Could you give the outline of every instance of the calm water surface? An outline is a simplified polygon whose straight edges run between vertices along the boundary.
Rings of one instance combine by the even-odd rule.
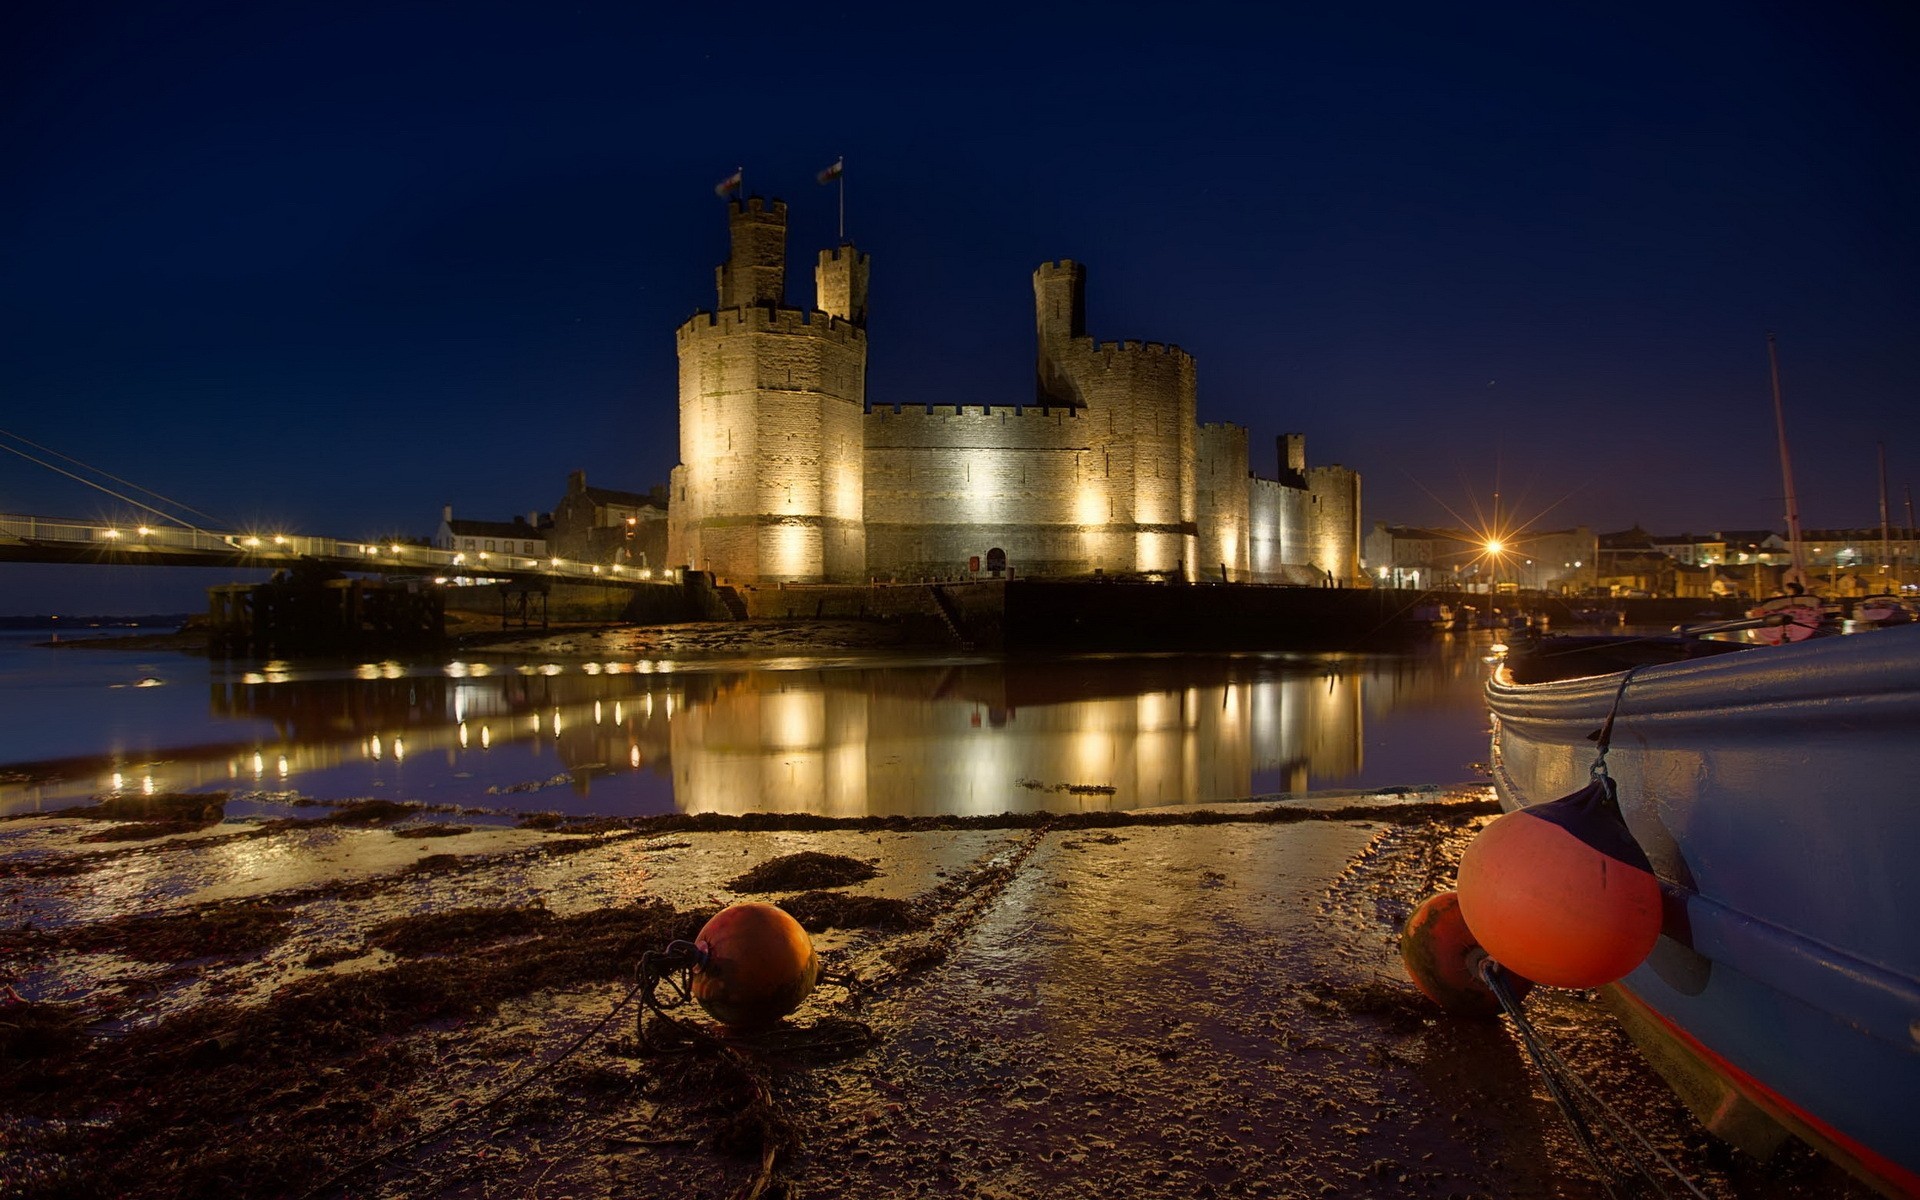
[[[0,813],[58,808],[117,791],[228,791],[235,814],[305,798],[333,801],[370,797],[505,810],[632,816],[677,811],[863,814],[975,814],[1038,809],[1131,808],[1313,790],[1453,783],[1473,778],[1486,750],[1483,700],[1488,636],[1446,635],[1406,656],[1112,656],[1010,661],[975,657],[765,661],[694,667],[646,662],[479,661],[235,664],[155,651],[46,648],[45,634],[0,634]],[[62,782],[35,782],[57,763]]]

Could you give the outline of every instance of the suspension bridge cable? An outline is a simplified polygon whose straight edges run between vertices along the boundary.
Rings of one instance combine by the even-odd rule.
[[[39,459],[16,448],[0,444],[0,449],[12,453],[29,461],[82,483],[142,510],[156,515],[194,532],[212,535],[173,515],[151,505],[114,491],[84,477]]]
[[[217,525],[231,524],[223,519],[166,496],[132,481],[120,477],[76,458],[5,429],[0,429],[0,437],[9,438],[78,466],[114,482],[153,497],[169,505],[205,519]],[[96,483],[26,455],[21,454],[37,464],[59,472],[121,499],[125,499]],[[128,503],[133,503],[195,532],[206,532],[179,518],[159,509],[129,499]]]
[[[79,467],[104,477],[126,488],[131,488],[136,492],[145,493],[164,503],[168,503],[183,513],[191,513],[195,516],[203,516],[215,524],[231,524],[224,518],[208,513],[204,513],[195,507],[168,495],[164,495],[149,488],[144,488],[131,480],[125,480],[112,472],[82,461],[66,453],[62,453],[50,445],[41,445],[32,438],[23,438],[11,430],[0,430],[0,438],[11,438],[17,442],[21,442],[50,455]],[[174,520],[183,527],[203,535],[206,530],[194,530],[194,526],[176,516],[142,505],[152,513],[158,513],[162,516],[167,516],[167,520]],[[81,480],[83,483],[106,492],[106,488],[100,488],[100,484],[93,484],[87,480]],[[58,467],[49,467],[44,463],[39,463],[43,467],[47,467],[51,470],[58,470]],[[138,503],[138,501],[129,501],[129,503]]]

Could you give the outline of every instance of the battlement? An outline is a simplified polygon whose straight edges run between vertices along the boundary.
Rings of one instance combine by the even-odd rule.
[[[1096,341],[1090,339],[1075,339],[1076,345],[1082,345],[1090,354],[1109,355],[1140,355],[1172,358],[1192,362],[1194,357],[1176,344],[1128,339],[1117,341]]]
[[[712,340],[749,333],[765,333],[816,337],[846,345],[859,345],[865,342],[865,331],[851,322],[818,310],[808,311],[795,308],[757,305],[712,312],[697,312],[676,330],[676,342],[683,346],[695,341]]]
[[[743,198],[736,197],[729,202],[729,216],[753,213],[765,213],[778,216],[784,219],[788,207],[786,202],[776,197],[767,201],[758,195]]]
[[[1085,267],[1074,260],[1069,258],[1056,261],[1043,262],[1036,270],[1036,276],[1072,275],[1084,274]]]
[[[1035,420],[1080,419],[1084,411],[1070,406],[1055,405],[1051,406],[1007,404],[917,404],[896,403],[870,405],[867,414],[888,417],[927,417],[948,420],[958,417],[973,417],[993,416]]]
[[[840,261],[844,255],[850,255],[855,263],[864,263],[870,261],[870,253],[858,250],[851,242],[845,242],[838,246],[819,250],[819,257],[821,261]]]

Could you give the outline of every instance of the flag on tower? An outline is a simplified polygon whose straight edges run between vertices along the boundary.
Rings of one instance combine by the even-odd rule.
[[[819,172],[816,179],[819,184],[824,185],[842,176],[844,172],[844,157],[842,156],[829,166]]]
[[[742,188],[743,169],[737,169],[732,174],[718,183],[715,187],[715,196],[726,197],[737,192]]]

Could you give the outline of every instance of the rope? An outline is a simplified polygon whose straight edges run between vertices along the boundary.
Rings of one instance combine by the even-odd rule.
[[[642,953],[638,971],[642,1008],[636,1019],[636,1035],[643,1048],[658,1054],[680,1054],[722,1050],[737,1050],[812,1064],[834,1061],[865,1051],[877,1042],[877,1036],[864,1022],[843,1018],[823,1018],[805,1026],[776,1025],[763,1030],[733,1031],[693,1024],[670,1014],[691,1000],[691,972],[709,957],[693,943],[677,939],[661,950]],[[850,973],[821,973],[818,983],[845,988],[851,997],[859,980]],[[655,1035],[659,1029],[672,1034],[671,1041]],[[656,1029],[648,1029],[651,1014]]]
[[[1608,774],[1605,761],[1616,719],[1629,683],[1640,667],[1635,665],[1624,673],[1612,705],[1600,730],[1593,736],[1597,743],[1598,755],[1591,768],[1591,777],[1596,780],[1605,780],[1608,784],[1609,797],[1613,795],[1612,782]]]
[[[774,1059],[787,1066],[819,1065],[860,1054],[878,1042],[878,1035],[863,1021],[825,1016],[806,1026],[777,1025],[764,1030],[736,1031],[684,1021],[671,1013],[692,1000],[691,975],[709,956],[692,942],[677,939],[661,949],[642,953],[630,989],[608,1013],[558,1055],[475,1108],[350,1165],[300,1197],[309,1200],[330,1194],[349,1180],[407,1150],[443,1136],[470,1119],[493,1108],[555,1070],[590,1041],[638,997],[642,1002],[635,1029],[641,1048],[658,1056],[708,1054],[726,1063],[752,1092],[753,1103],[779,1122],[768,1078],[754,1064]],[[1048,821],[1032,831],[1022,844],[993,868],[987,882],[944,930],[949,940],[965,929],[1007,885],[1052,826]],[[782,1143],[777,1136],[767,1136],[756,1176],[737,1194],[741,1200],[760,1200],[773,1185]],[[863,986],[852,972],[823,972],[817,982],[846,989],[849,1005],[859,1010]],[[891,983],[912,972],[899,969],[878,983]]]
[[[1687,1178],[1680,1168],[1658,1150],[1633,1123],[1605,1102],[1547,1041],[1524,1014],[1499,965],[1489,957],[1480,961],[1477,973],[1512,1020],[1549,1093],[1564,1116],[1582,1152],[1599,1177],[1609,1197],[1620,1198],[1616,1185],[1627,1186],[1637,1178],[1658,1197],[1673,1196],[1648,1162],[1649,1158],[1696,1200],[1710,1200],[1705,1193]],[[1594,1135],[1592,1117],[1626,1162],[1629,1171],[1622,1171],[1610,1164]],[[1581,1109],[1583,1099],[1588,1111]]]
[[[470,1119],[494,1108],[538,1080],[548,1076],[603,1030],[641,992],[642,980],[637,980],[610,1011],[558,1055],[474,1108],[450,1118],[438,1126],[421,1132],[385,1150],[362,1158],[302,1195],[301,1200],[310,1200],[327,1194],[361,1172],[376,1166],[403,1151],[443,1136]]]

